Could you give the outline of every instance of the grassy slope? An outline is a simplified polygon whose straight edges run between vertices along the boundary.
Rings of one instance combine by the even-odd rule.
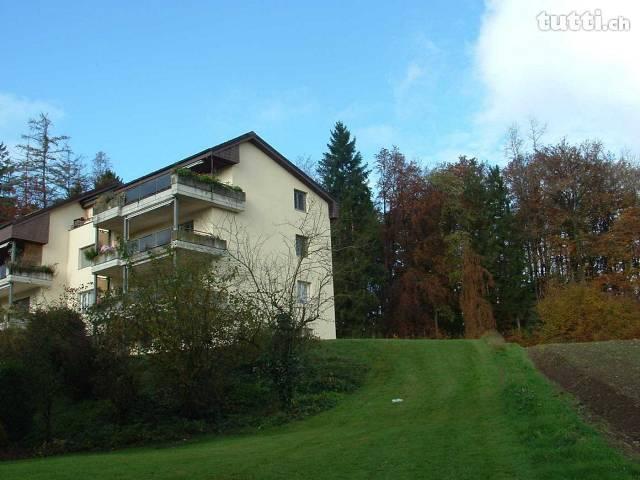
[[[418,478],[451,479],[611,479],[640,478],[640,469],[606,446],[596,432],[582,424],[571,407],[532,367],[519,347],[494,348],[481,341],[335,341],[328,348],[347,349],[373,365],[365,387],[341,402],[338,407],[312,418],[255,434],[202,440],[177,447],[153,449],[135,449],[107,454],[77,455],[0,464],[0,479],[58,479],[62,478],[157,479],[189,478],[264,479],[372,478],[409,479]],[[404,403],[392,404],[391,398],[403,397]]]

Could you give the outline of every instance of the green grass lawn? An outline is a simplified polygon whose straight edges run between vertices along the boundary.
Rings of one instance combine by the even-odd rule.
[[[0,464],[0,479],[18,479],[232,479],[417,479],[623,479],[640,478],[640,466],[608,447],[596,431],[582,423],[569,402],[533,369],[523,350],[516,345],[492,346],[483,341],[423,341],[381,340],[353,341],[342,340],[329,343],[328,349],[347,350],[372,366],[368,379],[361,389],[343,399],[337,407],[309,419],[251,434],[202,439],[174,447],[131,449],[112,453],[73,455]],[[403,398],[403,403],[391,403],[392,398]]]

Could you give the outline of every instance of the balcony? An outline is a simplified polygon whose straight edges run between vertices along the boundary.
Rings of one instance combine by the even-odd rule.
[[[99,255],[93,261],[92,273],[101,275],[114,276],[121,272],[120,268],[128,262],[133,265],[146,262],[153,258],[163,257],[169,254],[171,250],[182,250],[216,256],[222,255],[227,247],[225,241],[213,236],[200,232],[180,230],[176,231],[170,228],[166,228],[138,238],[127,241],[125,249],[110,250]]]
[[[233,212],[239,212],[245,210],[246,194],[236,187],[229,186],[204,176],[191,173],[184,173],[189,171],[179,170],[180,173],[168,173],[144,182],[126,190],[99,198],[94,207],[93,222],[97,227],[115,230],[121,228],[122,218],[140,214],[168,204],[174,198],[181,198],[180,206],[181,210],[187,213],[208,207],[214,207]]]
[[[17,263],[5,263],[0,266],[0,298],[4,298],[9,296],[9,285],[13,284],[13,295],[18,294],[39,287],[49,287],[52,283],[54,272],[51,267],[43,265],[34,265],[16,262]]]

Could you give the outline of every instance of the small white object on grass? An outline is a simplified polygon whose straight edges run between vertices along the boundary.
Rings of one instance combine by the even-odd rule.
[[[403,399],[401,398],[394,398],[396,399],[392,399],[392,403],[398,403],[403,402]]]

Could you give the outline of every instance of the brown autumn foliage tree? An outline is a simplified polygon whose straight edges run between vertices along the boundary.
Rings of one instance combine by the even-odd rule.
[[[483,264],[484,256],[478,252],[486,242],[478,240],[483,229],[487,199],[483,196],[487,190],[486,185],[477,182],[474,178],[487,179],[487,169],[474,160],[462,158],[454,164],[445,165],[424,173],[415,162],[410,162],[394,147],[391,151],[383,149],[377,156],[379,199],[383,214],[382,229],[387,286],[383,303],[388,335],[407,337],[433,337],[466,335],[474,338],[495,327],[492,304],[489,298],[494,284],[492,275]]]
[[[450,311],[448,278],[446,270],[445,247],[439,224],[443,195],[430,185],[417,163],[407,160],[395,146],[390,150],[382,149],[376,157],[378,176],[378,198],[382,216],[382,234],[384,249],[384,264],[386,275],[386,287],[383,291],[382,303],[387,335],[406,337],[440,336],[442,332],[439,325],[440,319]]]
[[[491,303],[487,299],[489,293],[489,289],[494,286],[493,278],[486,268],[483,267],[479,256],[469,248],[465,250],[463,257],[462,284],[460,299],[460,308],[464,319],[465,335],[468,338],[478,338],[488,331],[496,329],[496,324]]]
[[[616,226],[617,222],[629,223],[631,214],[624,214],[638,204],[638,168],[623,159],[616,159],[598,142],[586,142],[574,146],[564,140],[556,145],[547,146],[526,154],[520,154],[507,165],[505,173],[512,196],[518,223],[525,226],[523,230],[527,274],[539,300],[544,297],[546,284],[552,279],[562,282],[590,281],[619,273],[621,268],[629,270],[633,263],[630,250],[626,250],[626,268],[620,264],[620,244],[629,239],[629,233]],[[609,261],[612,254],[619,257],[616,262]]]
[[[583,282],[565,285],[555,285],[537,305],[537,309],[542,321],[541,327],[537,333],[541,342],[578,342],[599,341],[615,339],[631,339],[640,337],[640,306],[636,300],[628,297],[612,296],[603,291],[596,285]]]

